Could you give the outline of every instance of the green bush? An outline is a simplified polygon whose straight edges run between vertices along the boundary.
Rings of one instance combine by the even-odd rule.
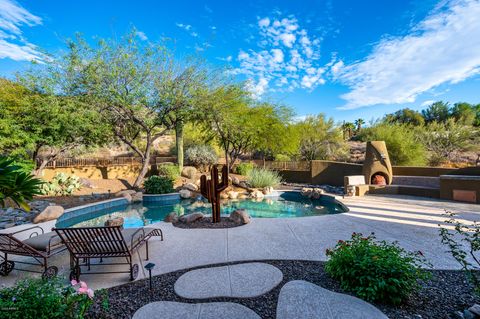
[[[0,318],[25,319],[80,318],[84,318],[84,315],[93,303],[93,290],[89,289],[84,282],[77,283],[72,281],[73,285],[65,286],[60,279],[56,278],[48,280],[37,278],[38,279],[29,278],[17,282],[15,286],[8,288],[0,289]]]
[[[426,150],[417,131],[411,125],[397,124],[389,124],[381,123],[365,129],[362,129],[359,135],[360,140],[367,142],[368,141],[385,141],[392,165],[424,165],[426,162]]]
[[[251,163],[239,163],[235,168],[235,173],[239,175],[246,176],[251,170],[255,168],[255,164]]]
[[[291,158],[287,155],[282,154],[279,154],[275,155],[275,161],[284,162],[291,161]]]
[[[280,176],[277,172],[266,169],[258,168],[252,168],[247,174],[247,182],[251,187],[256,188],[274,187],[281,183],[282,180]]]
[[[185,160],[188,164],[196,167],[201,170],[205,170],[210,166],[216,164],[218,161],[218,157],[215,151],[211,146],[205,145],[196,145],[187,149],[185,153]]]
[[[151,176],[144,181],[144,186],[146,195],[147,194],[159,194],[172,193],[173,191],[173,181],[169,177],[163,176],[157,176],[153,175],[155,176]]]
[[[158,166],[158,174],[159,176],[163,176],[168,178],[174,182],[180,175],[179,167],[177,165],[165,164],[161,164],[163,165]]]
[[[42,194],[47,195],[64,196],[68,196],[73,194],[73,193],[81,188],[80,178],[74,175],[70,175],[63,173],[57,173],[51,181],[47,182],[42,185]]]
[[[412,292],[419,287],[418,279],[427,279],[427,273],[419,267],[426,264],[421,252],[413,253],[406,251],[395,243],[389,243],[385,241],[376,241],[373,234],[367,237],[362,237],[362,234],[353,233],[351,239],[346,241],[340,240],[332,251],[328,249],[326,254],[330,257],[325,268],[328,274],[340,281],[342,289],[353,292],[361,298],[371,302],[379,302],[395,304],[399,304]]]

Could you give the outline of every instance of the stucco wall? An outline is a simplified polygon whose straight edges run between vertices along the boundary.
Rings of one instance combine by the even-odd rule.
[[[97,166],[75,167],[67,168],[48,168],[44,169],[42,177],[47,180],[51,180],[55,175],[57,173],[61,172],[75,175],[79,177],[87,178],[92,179],[112,179],[132,177],[136,177],[141,169],[140,165],[115,165],[113,166],[105,166],[101,167]],[[155,167],[151,167],[150,171],[155,170]]]

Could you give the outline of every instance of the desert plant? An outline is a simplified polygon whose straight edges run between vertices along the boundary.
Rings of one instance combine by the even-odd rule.
[[[377,241],[373,234],[365,238],[361,234],[353,233],[351,239],[346,241],[339,240],[333,250],[327,249],[326,253],[329,258],[326,264],[325,269],[329,275],[340,281],[342,289],[353,292],[359,297],[368,301],[399,304],[412,292],[419,287],[418,279],[426,279],[428,274],[420,267],[426,263],[421,252],[414,253],[406,251],[395,243],[389,243],[385,241]]]
[[[47,182],[42,185],[42,192],[44,195],[67,196],[71,195],[82,187],[79,177],[74,175],[69,175],[65,173],[57,173],[51,181]]]
[[[144,186],[146,195],[147,194],[162,194],[169,193],[173,192],[173,181],[169,177],[163,176],[159,176],[153,175],[155,176],[151,176],[144,181]]]
[[[65,286],[60,278],[54,278],[49,280],[28,278],[17,282],[15,286],[8,288],[0,289],[0,318],[20,318],[24,319],[57,318],[84,318],[85,314],[93,303],[94,292],[83,282],[76,282],[72,281],[71,285]]]
[[[359,139],[366,142],[369,141],[385,141],[392,165],[424,165],[426,162],[426,153],[425,148],[420,138],[420,134],[409,125],[401,124],[392,124],[380,123],[370,127],[362,129],[359,135]]]
[[[260,168],[252,168],[247,174],[247,182],[251,187],[256,188],[274,187],[280,184],[282,180],[280,176],[277,172],[266,169]]]
[[[163,176],[168,178],[174,182],[180,175],[179,167],[176,165],[167,164],[163,164],[158,166],[158,174],[159,176]]]
[[[476,221],[469,224],[464,223],[456,219],[454,213],[446,211],[445,215],[447,219],[445,223],[454,226],[454,230],[450,231],[445,227],[440,225],[440,232],[441,242],[447,246],[448,250],[466,273],[470,281],[473,285],[476,293],[480,296],[480,274],[477,272],[480,267],[479,253],[480,249],[480,224]]]
[[[215,151],[211,146],[205,145],[198,145],[190,147],[186,150],[185,155],[186,162],[190,165],[192,165],[198,168],[202,171],[205,171],[208,167],[217,163],[218,161],[218,157]]]
[[[275,161],[284,162],[291,161],[291,157],[287,155],[283,154],[279,154],[275,155]]]
[[[235,173],[239,175],[246,176],[254,167],[255,169],[255,164],[246,162],[244,163],[239,163],[239,164],[235,166]]]
[[[30,210],[27,201],[32,200],[33,196],[41,194],[42,181],[34,177],[30,174],[22,170],[21,166],[14,165],[14,161],[5,157],[0,157],[0,206],[5,207],[9,199],[22,208],[28,211]]]

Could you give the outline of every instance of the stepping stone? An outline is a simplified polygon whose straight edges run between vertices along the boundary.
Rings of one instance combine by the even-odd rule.
[[[133,316],[133,319],[176,319],[180,318],[185,319],[262,319],[254,311],[242,305],[234,303],[222,302],[193,304],[165,301],[158,302],[154,302],[146,305],[137,310]]]
[[[306,281],[290,281],[281,288],[277,306],[277,319],[292,319],[301,318],[306,319],[310,318],[315,319],[388,319],[388,317],[372,305],[358,298],[349,295],[333,292]]]
[[[192,270],[182,275],[176,282],[174,286],[176,294],[182,297],[192,299],[200,299],[218,297],[233,297],[246,298],[259,296],[268,292],[279,284],[283,279],[283,274],[279,269],[269,264],[263,263],[245,263],[241,264]]]

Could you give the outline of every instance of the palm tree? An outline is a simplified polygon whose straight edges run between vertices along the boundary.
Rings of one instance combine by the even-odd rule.
[[[355,124],[351,122],[346,122],[342,125],[341,129],[342,128],[344,139],[347,139],[346,136],[347,136],[346,132],[347,134],[348,132],[348,140],[349,138],[350,140],[353,134],[353,130],[355,129]]]
[[[365,124],[365,122],[362,118],[358,118],[360,119],[355,120],[356,132],[358,133],[361,129],[363,124]]]

